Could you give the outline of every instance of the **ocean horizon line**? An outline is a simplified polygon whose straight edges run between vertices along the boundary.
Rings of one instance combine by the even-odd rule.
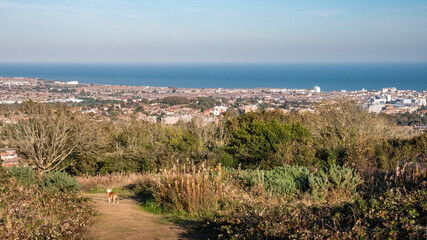
[[[314,86],[320,86],[324,91],[357,90],[365,89],[370,90],[393,86],[399,89],[405,89],[419,91],[427,90],[427,62],[418,62],[416,63],[341,63],[337,64],[329,63],[278,63],[270,64],[266,63],[258,64],[254,63],[248,64],[217,64],[161,63],[90,63],[0,63],[0,76],[7,77],[23,77],[62,81],[78,81],[82,83],[88,83],[112,85],[147,86],[186,88],[226,88],[230,89],[263,87],[268,88],[310,89]]]
[[[343,65],[352,64],[427,64],[427,61],[419,61],[415,60],[413,61],[323,61],[305,61],[273,62],[275,61],[267,62],[250,61],[248,62],[236,62],[232,61],[228,62],[227,61],[209,62],[154,62],[156,61],[150,62],[142,62],[122,61],[124,62],[118,61],[119,62],[109,61],[105,62],[99,61],[69,61],[71,62],[63,61],[4,61],[0,61],[0,64],[64,64],[116,64],[120,65],[125,64],[146,65],[170,65],[174,64],[179,65],[251,65],[255,64],[264,65],[284,65],[291,64],[289,65],[297,64],[295,65],[316,64],[322,65],[325,64],[334,64],[338,65],[343,64]]]

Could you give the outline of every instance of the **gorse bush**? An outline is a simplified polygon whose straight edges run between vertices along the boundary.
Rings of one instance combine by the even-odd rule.
[[[14,167],[10,169],[7,175],[13,177],[21,184],[25,186],[28,186],[37,184],[38,182],[35,176],[35,172],[34,171],[30,166],[26,167],[20,167],[14,166]]]
[[[44,175],[42,180],[40,184],[41,184],[42,188],[46,190],[58,190],[67,193],[73,193],[78,192],[81,188],[81,186],[77,180],[69,175],[65,173],[61,172],[52,172]]]

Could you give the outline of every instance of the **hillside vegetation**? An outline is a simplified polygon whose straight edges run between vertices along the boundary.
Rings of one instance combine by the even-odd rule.
[[[0,169],[0,238],[3,239],[80,239],[84,238],[84,229],[92,222],[92,218],[96,213],[89,200],[79,194],[80,184],[68,175],[64,173],[54,172],[45,174],[43,178],[36,178],[34,171],[27,167],[14,168],[7,172],[3,169]]]
[[[4,124],[2,137],[33,167],[37,182],[45,182],[58,170],[77,176],[84,191],[96,191],[107,187],[134,192],[144,199],[141,204],[145,209],[160,213],[175,214],[198,223],[202,230],[214,231],[220,239],[304,239],[308,238],[335,239],[352,238],[369,239],[425,239],[427,217],[427,175],[426,171],[427,151],[427,134],[409,135],[393,124],[388,118],[368,113],[352,102],[332,102],[319,104],[314,113],[285,113],[279,109],[271,112],[253,112],[234,117],[227,115],[217,124],[204,124],[202,120],[195,118],[189,123],[180,123],[173,125],[163,125],[134,120],[129,122],[111,122],[99,121],[96,117],[75,112],[63,105],[55,106],[32,103],[23,103],[21,109],[28,117],[14,124]],[[24,186],[12,177],[2,185],[16,184],[20,189]],[[38,183],[38,189],[51,189],[50,185]],[[181,99],[169,99],[167,105]]]

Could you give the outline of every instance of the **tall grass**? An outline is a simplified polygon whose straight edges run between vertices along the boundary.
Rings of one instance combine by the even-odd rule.
[[[226,192],[226,188],[223,179],[222,170],[220,164],[216,169],[207,168],[204,163],[199,166],[197,166],[191,163],[180,165],[174,165],[170,170],[162,170],[161,176],[157,181],[158,189],[154,196],[157,202],[165,208],[171,211],[184,212],[199,216],[211,213],[216,211],[220,208],[220,203],[224,198]]]
[[[367,192],[373,192],[384,191],[391,188],[402,187],[408,190],[421,189],[427,189],[427,167],[425,162],[405,162],[398,166],[392,171],[380,171],[374,168],[373,169],[364,171],[360,173],[365,182],[363,186],[363,190]]]

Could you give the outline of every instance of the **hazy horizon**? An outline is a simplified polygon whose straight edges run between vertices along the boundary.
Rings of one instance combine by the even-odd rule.
[[[89,64],[94,65],[98,64],[103,65],[127,65],[125,64],[134,65],[198,65],[311,65],[309,64],[316,65],[354,65],[375,64],[379,65],[384,64],[390,65],[397,64],[427,64],[427,61],[376,61],[378,62],[370,61],[342,61],[320,62],[257,62],[255,61],[251,62],[247,61],[247,62],[242,61],[236,62],[198,62],[194,61],[190,62],[129,62],[102,62],[100,61],[96,62],[74,61],[76,62],[56,61],[38,61],[40,62],[32,61],[0,61],[0,64],[13,64],[11,65],[28,64],[36,65],[38,64],[43,65],[47,65],[51,64],[55,65],[68,64],[72,65],[73,64],[79,65],[80,64]]]
[[[421,0],[405,1],[390,0],[346,2],[336,0],[322,1],[282,1],[274,0],[269,2],[212,0],[205,1],[187,0],[183,1],[161,0],[157,1],[113,0],[62,1],[42,0],[36,1],[22,0],[18,1],[0,0],[0,30],[2,34],[0,41],[0,62],[45,63],[243,63],[345,63],[396,62],[427,62],[427,3]]]

